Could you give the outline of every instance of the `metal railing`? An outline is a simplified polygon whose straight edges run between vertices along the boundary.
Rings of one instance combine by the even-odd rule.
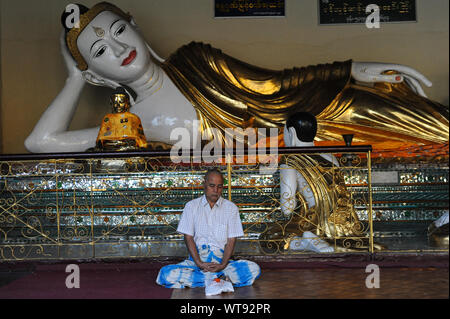
[[[378,247],[374,240],[372,203],[370,146],[347,147],[315,147],[279,149],[277,154],[272,154],[276,159],[276,167],[253,161],[247,151],[242,158],[222,156],[215,164],[195,160],[196,152],[190,151],[189,160],[177,164],[172,161],[170,151],[143,152],[0,155],[0,261],[25,260],[134,258],[166,256],[185,256],[186,252],[181,235],[175,231],[185,203],[203,194],[203,176],[208,167],[217,166],[224,172],[225,184],[223,195],[238,205],[245,234],[238,242],[235,253],[243,255],[291,255],[314,252],[319,248],[326,252],[358,252],[373,253]],[[313,233],[317,238],[305,240],[305,232]]]

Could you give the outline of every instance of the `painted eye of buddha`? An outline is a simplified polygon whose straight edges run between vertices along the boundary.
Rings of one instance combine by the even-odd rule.
[[[124,25],[121,25],[116,32],[115,35],[118,36],[124,32],[126,28],[126,27],[125,23]]]
[[[101,47],[97,52],[95,55],[95,57],[99,57],[105,53],[106,49],[106,47]]]

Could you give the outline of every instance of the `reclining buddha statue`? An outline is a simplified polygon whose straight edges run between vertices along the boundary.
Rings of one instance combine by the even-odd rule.
[[[68,75],[65,85],[44,113],[24,143],[30,152],[49,152],[82,151],[95,146],[99,127],[68,131],[69,125],[85,83],[113,88],[124,87],[131,96],[132,112],[141,119],[144,132],[150,142],[161,142],[170,145],[175,143],[170,134],[174,128],[186,128],[191,134],[197,128],[192,121],[200,121],[199,129],[217,128],[223,133],[225,128],[242,127],[278,128],[281,142],[284,125],[289,116],[297,112],[308,112],[315,116],[318,122],[317,141],[340,141],[343,134],[354,134],[354,142],[395,147],[399,144],[415,144],[446,143],[448,139],[448,108],[427,98],[420,83],[430,87],[432,83],[416,70],[403,65],[368,62],[347,61],[275,71],[257,67],[234,58],[207,44],[192,42],[178,49],[166,59],[160,58],[145,41],[132,17],[114,5],[103,1],[90,8],[76,4],[80,12],[79,28],[67,28],[68,12],[64,11],[62,18],[64,29],[60,38],[62,54],[68,69]]]

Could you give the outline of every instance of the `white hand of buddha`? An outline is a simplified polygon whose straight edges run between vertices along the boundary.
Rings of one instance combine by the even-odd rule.
[[[416,93],[426,98],[426,95],[422,88],[421,83],[430,88],[433,84],[422,74],[416,70],[410,67],[398,64],[381,63],[371,62],[353,62],[352,65],[351,74],[354,79],[361,82],[380,82],[399,83],[405,81],[408,86]],[[387,71],[395,71],[397,74],[382,74]]]
[[[61,33],[60,38],[60,45],[61,51],[66,67],[68,71],[68,78],[73,79],[78,79],[82,81],[84,81],[82,76],[82,72],[78,69],[76,63],[69,52],[66,45],[65,40],[65,34],[64,29]]]

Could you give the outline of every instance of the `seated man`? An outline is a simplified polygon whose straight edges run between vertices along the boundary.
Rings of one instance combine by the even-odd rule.
[[[205,287],[205,281],[224,276],[229,278],[234,287],[253,285],[254,280],[260,276],[260,268],[256,263],[245,260],[230,260],[234,250],[236,238],[244,235],[238,209],[235,204],[221,197],[223,186],[223,175],[216,169],[211,169],[206,173],[204,181],[204,195],[187,203],[182,214],[177,231],[184,234],[185,242],[190,255],[189,259],[178,264],[165,266],[160,270],[156,282],[166,288]]]

